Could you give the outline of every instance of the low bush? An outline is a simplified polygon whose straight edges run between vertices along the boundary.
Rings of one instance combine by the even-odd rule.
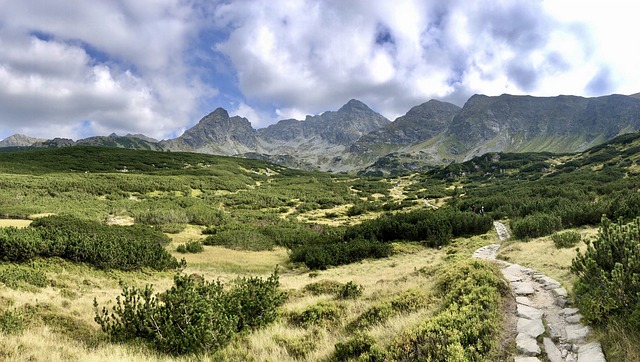
[[[294,262],[302,262],[311,269],[325,269],[330,266],[335,266],[353,263],[368,258],[383,258],[391,255],[393,251],[391,244],[370,240],[359,239],[346,242],[339,241],[314,243],[307,243],[300,246],[294,247],[290,255],[290,260]]]
[[[176,259],[167,252],[163,245],[168,244],[169,238],[159,231],[155,230],[148,226],[138,225],[129,226],[105,225],[93,221],[83,220],[68,216],[50,216],[35,220],[30,227],[22,230],[36,230],[41,239],[41,243],[37,249],[40,256],[49,257],[56,256],[75,262],[84,262],[102,269],[112,269],[129,270],[149,267],[158,270],[174,269],[180,266]]]
[[[519,219],[512,220],[510,225],[515,237],[519,239],[523,239],[534,238],[548,235],[562,228],[562,220],[556,215],[540,213],[535,213]]]
[[[35,269],[31,267],[19,265],[9,265],[0,271],[0,282],[13,289],[17,289],[27,285],[37,287],[47,287],[50,283],[45,273],[41,270]]]
[[[68,216],[50,216],[35,220],[28,228],[19,229],[10,227],[6,228],[0,228],[0,254],[5,261],[20,262],[27,262],[36,257],[59,257],[70,261],[87,263],[102,269],[112,269],[129,270],[149,267],[158,270],[172,269],[180,266],[176,259],[167,252],[164,247],[170,239],[160,232],[149,227],[137,225],[129,226],[106,225],[93,221],[83,220]]]
[[[190,241],[184,244],[179,245],[176,250],[177,252],[182,253],[199,253],[204,251],[204,249],[203,245],[200,241],[194,240],[196,241]]]
[[[341,287],[339,289],[336,296],[340,299],[356,299],[362,295],[364,290],[363,286],[355,283],[353,281],[349,281]]]
[[[578,276],[574,289],[576,303],[587,320],[600,325],[606,325],[609,320],[617,321],[633,330],[640,330],[640,218],[636,218],[632,223],[624,224],[621,219],[617,224],[603,217],[597,238],[592,242],[587,240],[587,250],[583,253],[579,252],[572,262],[571,271]]]
[[[289,356],[299,360],[304,360],[308,354],[317,349],[319,341],[321,337],[321,331],[318,329],[314,329],[298,338],[278,335],[274,336],[274,341],[279,345],[285,348]]]
[[[18,334],[22,332],[24,328],[24,316],[19,311],[15,310],[5,309],[0,315],[0,333],[5,334]]]
[[[341,305],[331,302],[319,302],[319,303],[312,305],[301,311],[294,312],[290,312],[288,317],[289,323],[294,326],[306,328],[312,326],[324,326],[338,323],[344,314],[344,310]]]
[[[554,244],[558,249],[563,248],[570,248],[576,246],[581,240],[581,236],[579,232],[573,231],[567,231],[559,233],[555,233],[551,235],[551,239],[553,240]]]
[[[320,280],[320,281],[308,284],[303,287],[303,290],[308,292],[315,296],[323,294],[330,294],[335,295],[340,291],[343,286],[343,284],[339,282],[332,280]]]
[[[100,309],[94,299],[95,320],[113,341],[129,341],[141,338],[161,352],[176,355],[214,351],[227,344],[235,333],[264,326],[274,321],[277,316],[277,309],[284,301],[282,294],[278,289],[279,283],[277,269],[268,279],[246,278],[236,280],[230,290],[226,290],[221,282],[198,281],[185,275],[176,275],[173,288],[161,294],[154,294],[152,286],[147,286],[143,289],[123,286],[123,291],[110,311],[105,307]]]
[[[374,338],[368,334],[364,333],[357,333],[357,334],[343,342],[335,343],[335,351],[332,357],[332,361],[349,361],[371,351],[376,344],[376,342]]]
[[[393,309],[390,303],[380,303],[372,306],[365,311],[361,314],[354,320],[347,325],[347,329],[353,331],[363,330],[375,325],[381,324],[387,321],[392,316],[397,314]]]

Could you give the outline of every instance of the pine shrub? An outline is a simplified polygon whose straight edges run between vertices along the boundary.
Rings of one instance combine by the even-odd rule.
[[[567,231],[559,233],[555,233],[551,235],[551,239],[553,240],[554,244],[558,249],[563,248],[570,248],[576,246],[581,240],[581,236],[579,232],[573,231]]]
[[[611,319],[618,320],[636,330],[640,330],[640,218],[636,218],[632,223],[624,224],[621,219],[618,223],[611,222],[608,218],[603,217],[597,238],[592,242],[587,240],[587,250],[583,253],[579,252],[572,262],[571,271],[579,277],[574,288],[576,302],[586,319],[597,324],[604,324]]]
[[[511,223],[511,228],[515,237],[521,239],[535,238],[548,235],[562,228],[562,222],[560,217],[551,214],[535,213],[520,219],[514,219]]]
[[[159,351],[174,355],[181,355],[214,351],[226,345],[236,333],[265,326],[277,318],[277,308],[284,303],[284,297],[278,289],[279,283],[277,269],[268,279],[252,278],[243,278],[236,280],[230,290],[226,290],[221,281],[211,282],[199,280],[183,275],[176,275],[173,287],[164,293],[154,295],[152,286],[147,286],[143,289],[123,286],[122,294],[116,298],[116,303],[110,310],[105,307],[99,309],[97,303],[94,299],[95,320],[113,341],[123,342],[138,339],[144,340]]]

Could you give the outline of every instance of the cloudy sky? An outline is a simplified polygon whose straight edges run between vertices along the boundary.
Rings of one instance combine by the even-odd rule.
[[[141,133],[160,139],[178,136],[215,108],[224,107],[231,114],[247,117],[257,129],[278,121],[336,109],[354,97],[393,121],[411,107],[434,98],[461,105],[474,93],[497,95],[504,93],[549,96],[564,94],[595,96],[613,93],[630,94],[640,92],[640,40],[635,31],[639,6],[632,1],[502,0],[253,0],[239,1],[183,0],[0,0],[0,139],[15,133],[46,138],[63,137],[76,139],[94,135]]]

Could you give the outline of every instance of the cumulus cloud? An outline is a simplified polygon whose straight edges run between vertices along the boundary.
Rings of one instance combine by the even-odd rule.
[[[249,99],[274,103],[280,116],[315,112],[336,108],[351,98],[361,99],[392,119],[412,106],[433,98],[448,100],[460,104],[473,93],[498,94],[502,93],[552,95],[563,93],[586,94],[595,88],[588,85],[593,75],[593,55],[590,51],[593,35],[580,26],[581,19],[564,19],[553,15],[546,2],[486,1],[384,1],[350,2],[338,1],[254,2],[233,2],[217,8],[217,15],[223,24],[234,24],[227,40],[217,44],[216,48],[228,56],[237,70],[240,89]]]
[[[191,18],[193,9],[185,3],[166,0],[125,2],[111,1],[71,2],[26,1],[0,1],[0,81],[0,123],[3,129],[45,137],[62,136],[75,138],[98,134],[138,132],[161,138],[171,134],[178,128],[191,122],[200,94],[210,94],[213,87],[205,85],[190,75],[183,53],[189,40],[197,30],[196,23]]]

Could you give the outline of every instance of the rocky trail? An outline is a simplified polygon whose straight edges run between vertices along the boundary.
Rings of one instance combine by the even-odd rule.
[[[516,306],[511,317],[517,321],[515,336],[517,355],[514,362],[531,362],[547,360],[551,362],[606,362],[599,342],[589,342],[590,328],[582,324],[579,310],[568,305],[567,291],[556,281],[532,269],[496,259],[496,254],[501,244],[491,244],[476,250],[472,257],[493,261],[499,265],[505,278],[509,283],[516,302]],[[497,222],[493,222],[500,241],[508,239],[509,234],[504,224]]]

